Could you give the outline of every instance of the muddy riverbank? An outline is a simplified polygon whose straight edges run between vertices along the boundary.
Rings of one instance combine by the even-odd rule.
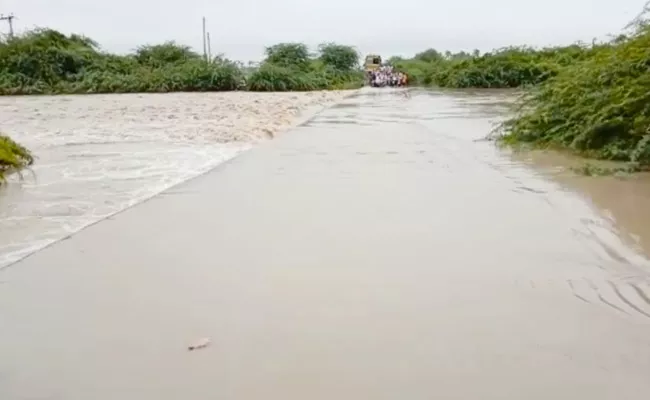
[[[0,268],[46,245],[110,214],[137,203],[166,188],[197,175],[274,136],[352,92],[328,92],[255,94],[251,93],[195,93],[64,96],[0,97],[0,128],[31,150],[37,158],[31,171],[24,171],[22,181],[16,176],[11,177],[6,187],[0,188]]]
[[[541,171],[480,139],[502,113],[502,96],[488,92],[472,95],[390,91],[362,91],[285,135],[252,149],[215,169],[80,232],[3,270],[0,294],[0,398],[121,399],[349,399],[442,398],[467,399],[638,399],[650,392],[650,262],[619,235],[620,226],[580,192],[563,186]],[[204,336],[212,340],[209,347],[189,353],[186,347]]]

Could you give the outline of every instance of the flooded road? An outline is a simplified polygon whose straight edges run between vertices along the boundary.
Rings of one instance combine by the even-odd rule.
[[[302,93],[246,93],[240,92],[210,93],[132,94],[80,96],[0,96],[0,129],[35,153],[36,161],[32,171],[26,171],[22,180],[16,175],[10,177],[9,184],[0,187],[0,269],[43,247],[123,209],[138,203],[169,187],[203,173],[298,122],[308,115],[344,97],[347,93],[334,91]]]
[[[481,139],[504,112],[508,96],[497,93],[439,93],[366,90],[326,111],[290,133],[264,143],[205,174],[97,224],[0,272],[0,399],[40,398],[55,399],[350,399],[640,399],[650,394],[650,264],[640,251],[647,223],[626,228],[615,218],[643,201],[644,189],[616,193],[626,207],[622,212],[615,201],[588,202],[589,184],[574,189],[534,160],[516,157]],[[206,336],[212,345],[189,353],[187,346]],[[608,213],[593,206],[606,203]]]

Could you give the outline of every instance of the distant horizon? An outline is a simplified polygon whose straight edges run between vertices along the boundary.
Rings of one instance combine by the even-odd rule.
[[[416,6],[430,11],[407,16],[396,13],[389,15],[373,15],[369,5],[393,5],[388,0],[330,0],[305,7],[296,0],[278,0],[272,5],[251,0],[241,0],[235,4],[210,3],[206,0],[186,0],[183,5],[161,5],[148,0],[116,0],[111,3],[75,0],[62,0],[55,6],[47,0],[4,0],[0,14],[15,14],[14,27],[16,35],[38,27],[54,29],[66,34],[80,34],[95,40],[103,51],[118,54],[131,54],[138,46],[173,41],[202,54],[202,15],[206,16],[206,30],[211,33],[212,55],[223,53],[227,58],[243,62],[258,62],[263,59],[265,47],[282,42],[302,42],[314,52],[320,43],[329,42],[353,46],[363,56],[370,53],[380,54],[385,59],[395,56],[409,58],[431,47],[442,52],[471,52],[477,48],[482,53],[510,46],[528,46],[536,48],[571,45],[580,42],[589,43],[593,40],[605,40],[622,32],[626,24],[639,14],[645,4],[644,0],[573,0],[569,2],[550,0],[545,4],[526,5],[514,0],[458,0],[452,4],[435,2],[422,6],[415,0],[404,0],[400,2],[409,15]],[[295,13],[285,13],[279,3],[294,9]],[[2,20],[0,32],[7,33],[8,25]],[[235,17],[217,18],[224,13]],[[131,14],[122,12],[130,9],[136,10]],[[336,12],[337,6],[346,12]],[[147,9],[138,15],[137,9]],[[157,18],[149,10],[156,10]]]

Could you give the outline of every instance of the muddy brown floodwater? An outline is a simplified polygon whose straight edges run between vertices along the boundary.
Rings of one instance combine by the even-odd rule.
[[[497,92],[434,92],[391,90],[363,90],[298,128],[249,150],[220,166],[5,268],[0,274],[0,398],[85,400],[248,399],[517,399],[641,399],[650,396],[650,265],[642,250],[649,234],[647,182],[643,176],[624,181],[590,180],[549,169],[548,158],[510,154],[480,140],[504,114],[509,94]],[[211,346],[190,353],[186,346],[201,337],[211,338]]]
[[[301,93],[262,93],[244,92],[93,95],[89,96],[0,96],[0,129],[31,150],[37,158],[34,167],[24,173],[23,181],[15,174],[0,189],[0,269],[86,226],[140,202],[163,190],[213,168],[261,141],[267,140],[323,108],[352,93],[348,91],[322,91]]]

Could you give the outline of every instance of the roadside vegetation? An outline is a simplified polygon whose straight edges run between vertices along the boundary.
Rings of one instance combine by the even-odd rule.
[[[54,30],[38,29],[0,43],[0,94],[58,94],[189,91],[232,90],[239,88],[242,78],[241,72],[236,64],[227,60],[216,60],[208,62],[187,47],[170,42],[158,45],[139,47],[132,55],[120,56],[102,52],[96,42],[88,38],[75,35],[66,36]]]
[[[399,70],[407,73],[409,77],[409,84],[417,86],[434,86],[448,88],[513,88],[537,85],[558,74],[561,69],[578,61],[589,58],[602,45],[592,46],[577,44],[568,46],[539,49],[527,47],[509,47],[482,54],[477,49],[471,53],[464,52],[454,53],[448,52],[442,53],[434,49],[429,49],[417,54],[411,59],[392,58],[391,63]]]
[[[30,152],[25,148],[7,136],[0,134],[0,185],[4,183],[6,174],[15,171],[17,172],[33,163],[33,158]]]
[[[284,43],[266,48],[266,57],[259,69],[252,74],[248,80],[248,89],[254,91],[303,91],[333,89],[352,89],[361,87],[364,83],[364,76],[359,64],[359,55],[353,47],[329,43],[320,45],[316,56],[311,55],[306,45],[299,43]]]
[[[626,35],[622,35],[605,44],[590,50],[589,56],[564,67],[554,76],[526,93],[518,102],[515,114],[500,127],[500,141],[509,144],[531,144],[536,147],[565,149],[590,158],[628,162],[630,171],[647,170],[650,165],[650,26],[646,17],[648,9],[647,4],[644,12],[630,25]]]
[[[318,55],[311,57],[305,44],[280,44],[267,48],[267,57],[261,67],[252,71],[241,64],[219,56],[208,61],[188,47],[172,42],[138,47],[131,55],[116,55],[102,51],[96,42],[86,37],[75,35],[67,36],[52,29],[37,29],[11,39],[6,38],[0,41],[0,95],[35,94],[67,94],[100,93],[202,91],[259,90],[264,91],[334,89],[357,87],[363,84],[357,53],[352,47],[326,43],[320,47]]]

